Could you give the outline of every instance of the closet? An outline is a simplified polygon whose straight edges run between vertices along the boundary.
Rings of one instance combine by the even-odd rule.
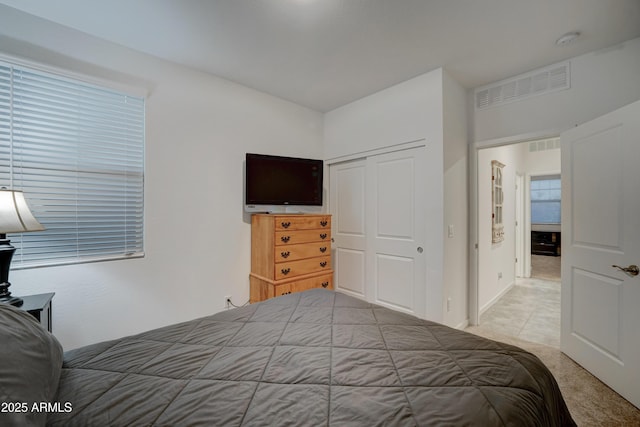
[[[427,198],[424,186],[427,175],[425,171],[426,148],[421,146],[329,164],[330,194],[330,210],[333,217],[334,285],[335,289],[371,302],[424,317],[426,309],[426,274],[428,254],[425,250],[427,211]]]

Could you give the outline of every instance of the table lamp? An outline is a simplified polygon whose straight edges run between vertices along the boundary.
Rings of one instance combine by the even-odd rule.
[[[18,233],[34,231],[41,231],[45,229],[36,219],[31,212],[27,204],[22,191],[14,190],[9,190],[3,187],[0,191],[0,303],[6,303],[17,306],[22,305],[23,301],[17,297],[13,297],[8,289],[10,285],[8,279],[11,261],[16,248],[10,244],[10,240],[6,238],[6,233]]]

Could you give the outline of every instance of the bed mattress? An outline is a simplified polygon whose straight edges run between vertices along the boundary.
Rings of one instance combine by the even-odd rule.
[[[47,423],[52,426],[213,426],[315,426],[319,425],[352,426],[476,425],[481,426],[575,426],[552,375],[537,357],[517,347],[493,341],[327,290],[310,290],[131,336],[66,352],[56,401],[71,403],[73,411],[50,414]]]

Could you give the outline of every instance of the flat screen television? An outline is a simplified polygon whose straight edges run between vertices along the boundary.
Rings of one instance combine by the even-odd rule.
[[[323,202],[323,160],[277,156],[247,153],[245,165],[245,210],[249,212],[261,212],[284,211],[283,207],[306,206],[322,206]]]

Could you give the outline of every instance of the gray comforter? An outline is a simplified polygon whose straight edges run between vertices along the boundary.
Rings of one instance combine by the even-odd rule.
[[[185,426],[190,425],[255,426],[376,426],[440,426],[551,426],[574,425],[554,378],[540,360],[524,350],[363,302],[333,291],[313,290],[273,299],[199,319],[116,340],[89,346],[66,353],[57,401],[72,403],[73,411],[50,414],[48,424],[58,426]]]

